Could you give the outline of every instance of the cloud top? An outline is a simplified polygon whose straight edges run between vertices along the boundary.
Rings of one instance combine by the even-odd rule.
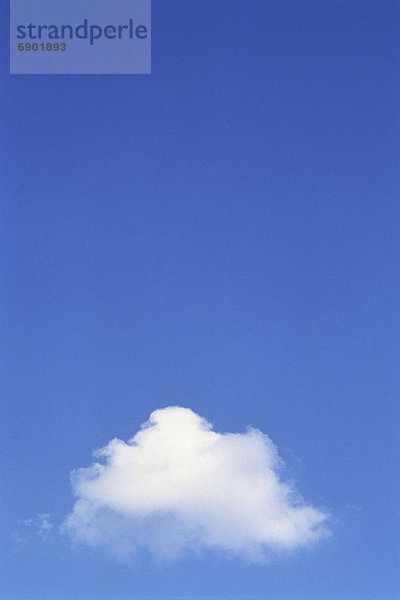
[[[275,446],[268,436],[252,427],[242,434],[216,433],[207,421],[189,409],[180,407],[168,407],[154,412],[136,435],[127,442],[115,439],[94,455],[103,461],[73,472],[72,483],[76,501],[72,511],[65,521],[64,528],[74,540],[96,546],[103,546],[119,555],[130,555],[143,546],[160,556],[173,557],[187,549],[213,548],[259,560],[272,550],[290,550],[315,543],[326,533],[327,515],[322,511],[304,503],[292,486],[280,480],[278,470],[281,462]]]

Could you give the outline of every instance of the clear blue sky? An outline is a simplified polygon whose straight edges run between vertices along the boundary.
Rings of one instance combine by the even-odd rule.
[[[2,281],[2,457],[0,600],[124,600],[149,596],[193,598],[255,597],[270,600],[396,600],[400,597],[398,392],[399,314],[399,2],[384,1],[153,0],[152,76],[9,76],[8,71],[8,6],[1,0],[1,127]],[[71,546],[67,538],[55,534],[43,541],[20,522],[46,512],[58,524],[73,507],[69,471],[90,464],[92,451],[115,437],[130,438],[152,410],[172,404],[188,406],[214,423],[217,430],[239,432],[250,424],[271,435],[287,464],[286,472],[313,505],[328,507],[333,513],[332,536],[314,548],[256,565],[206,552],[164,564],[141,552],[131,566],[117,563],[100,550]],[[18,530],[25,541],[15,544]]]

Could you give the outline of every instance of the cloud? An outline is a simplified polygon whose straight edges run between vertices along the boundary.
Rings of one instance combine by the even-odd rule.
[[[33,529],[36,533],[42,540],[46,540],[50,534],[54,526],[50,519],[50,515],[47,513],[43,513],[38,515],[36,519],[27,519],[21,522],[26,526]]]
[[[76,499],[73,509],[64,522],[63,527],[74,541],[104,547],[120,557],[130,555],[140,548],[146,548],[161,557],[175,557],[186,549],[199,550],[210,548],[259,560],[272,551],[287,551],[314,543],[327,533],[327,513],[305,504],[292,485],[281,481],[277,472],[282,464],[273,441],[259,430],[250,428],[242,434],[216,433],[207,421],[189,409],[180,407],[168,407],[154,412],[136,435],[127,442],[115,438],[105,447],[94,454],[100,460],[88,468],[78,469],[72,473],[72,485]]]
[[[39,537],[44,542],[49,540],[55,525],[50,521],[50,515],[46,513],[43,513],[34,518],[24,519],[18,519],[18,529],[12,534],[13,548],[14,551],[20,551],[36,538]]]

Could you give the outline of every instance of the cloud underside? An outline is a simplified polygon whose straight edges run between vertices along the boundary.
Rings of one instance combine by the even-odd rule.
[[[132,555],[140,548],[146,548],[161,557],[176,557],[186,550],[217,549],[259,561],[272,551],[287,551],[317,542],[326,532],[327,515],[322,511],[304,503],[292,486],[280,480],[278,473],[281,462],[273,442],[259,430],[251,429],[242,434],[216,433],[208,422],[189,409],[178,407],[170,407],[152,412],[149,420],[128,443],[115,438],[94,456],[101,460],[90,467],[73,471],[72,483],[76,501],[63,526],[73,540],[95,546],[103,546],[120,557]]]

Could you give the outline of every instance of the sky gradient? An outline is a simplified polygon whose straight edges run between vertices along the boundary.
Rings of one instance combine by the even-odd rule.
[[[399,305],[399,3],[387,1],[152,0],[152,76],[9,76],[8,71],[8,6],[1,0],[0,189],[2,217],[2,457],[0,600],[122,600],[134,598],[261,598],[269,600],[396,600],[400,594],[398,393]],[[72,544],[57,528],[73,508],[70,471],[92,464],[92,452],[115,438],[130,439],[154,410],[172,405],[188,407],[211,422],[218,432],[243,433],[249,425],[268,433],[285,461],[284,478],[295,481],[307,502],[332,512],[331,536],[312,548],[257,564],[211,551],[188,553],[173,562],[158,561],[143,550],[129,564],[118,562],[101,550]],[[38,535],[37,519],[46,513],[54,526],[46,537]]]

